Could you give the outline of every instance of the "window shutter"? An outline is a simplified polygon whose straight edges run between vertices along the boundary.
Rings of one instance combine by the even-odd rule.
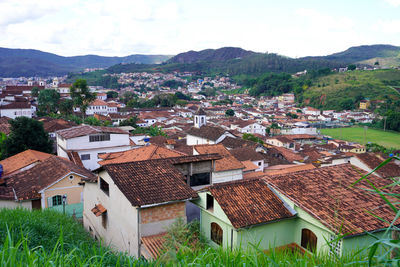
[[[49,197],[48,199],[47,197],[48,207],[49,208],[53,206],[52,203],[53,205],[52,198],[53,197]]]

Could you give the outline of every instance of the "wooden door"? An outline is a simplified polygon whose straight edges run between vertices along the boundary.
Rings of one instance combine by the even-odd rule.
[[[30,201],[32,202],[32,209],[41,209],[41,199],[38,199]]]
[[[301,244],[301,246],[311,251],[312,252],[316,252],[317,244],[317,237],[311,230],[307,229],[302,229]]]

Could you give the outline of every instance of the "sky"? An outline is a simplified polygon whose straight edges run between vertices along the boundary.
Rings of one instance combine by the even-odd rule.
[[[292,57],[326,55],[345,50],[352,46],[372,44],[390,44],[400,46],[400,0],[301,0],[182,0],[169,1],[163,0],[65,0],[0,0],[0,47],[35,49],[67,56],[94,54],[105,56],[124,56],[132,54],[162,54],[173,55],[191,50],[197,51],[209,48],[218,48],[226,46],[240,47],[247,50],[274,53]]]

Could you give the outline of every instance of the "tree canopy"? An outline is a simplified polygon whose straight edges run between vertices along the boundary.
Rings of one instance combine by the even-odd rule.
[[[8,137],[4,142],[1,147],[1,153],[3,158],[6,158],[29,149],[31,149],[43,152],[50,153],[53,151],[53,141],[49,139],[48,133],[45,132],[43,126],[42,122],[37,121],[33,119],[25,117],[18,117],[15,119],[10,121],[11,127],[11,131]]]
[[[79,107],[82,113],[82,116],[84,116],[88,107],[90,103],[96,99],[96,95],[89,90],[86,80],[82,79],[77,79],[73,84],[70,89],[70,94],[73,101],[75,107]]]

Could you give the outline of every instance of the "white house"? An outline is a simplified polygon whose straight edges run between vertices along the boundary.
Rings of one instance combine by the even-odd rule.
[[[14,102],[9,104],[0,106],[0,117],[4,117],[4,116],[8,117],[12,119],[23,116],[24,117],[32,118],[35,108],[28,102]]]
[[[131,147],[131,143],[129,137],[129,133],[118,128],[83,125],[61,130],[56,132],[57,146],[57,155],[66,158],[70,158],[73,153],[78,155],[84,167],[90,170],[94,170],[100,166],[97,162],[99,161],[99,154],[123,151],[129,150]]]
[[[317,109],[310,107],[306,107],[302,109],[303,113],[306,115],[311,115],[316,116],[320,115],[321,111]]]
[[[217,144],[222,142],[225,137],[229,136],[233,138],[237,138],[233,134],[219,127],[207,126],[207,120],[206,113],[200,107],[199,110],[195,113],[194,118],[194,125],[187,133],[186,139],[187,145]]]
[[[93,114],[107,115],[108,113],[108,107],[106,102],[102,100],[96,99],[89,105],[86,111],[86,115],[95,115]]]
[[[265,136],[266,134],[266,127],[254,121],[241,121],[231,124],[231,129],[233,130],[237,129],[239,132],[244,133],[257,134]]]
[[[100,100],[106,101],[107,99],[107,94],[105,93],[96,93],[96,98]]]

